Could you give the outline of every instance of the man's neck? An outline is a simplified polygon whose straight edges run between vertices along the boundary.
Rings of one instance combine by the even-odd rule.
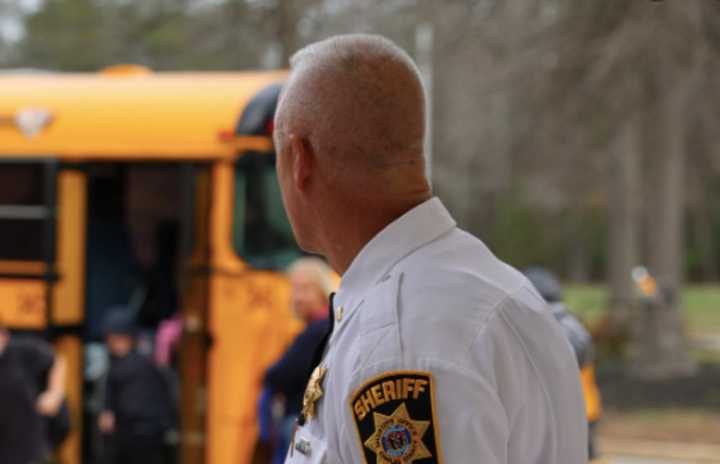
[[[369,204],[364,207],[354,208],[354,213],[336,229],[334,234],[326,236],[325,255],[333,269],[342,276],[349,268],[356,257],[370,241],[390,224],[409,211],[431,198],[431,194],[428,192],[392,207],[380,204],[376,205]]]

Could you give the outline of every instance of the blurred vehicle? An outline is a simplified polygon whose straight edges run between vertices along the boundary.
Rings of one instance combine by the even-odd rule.
[[[86,423],[74,429],[61,452],[62,463],[78,464],[89,455],[93,434],[88,410],[97,409],[90,400],[96,378],[83,378],[84,353],[88,347],[88,360],[97,358],[90,347],[100,339],[104,311],[113,305],[152,301],[167,314],[138,313],[152,324],[179,309],[183,329],[178,358],[182,398],[180,448],[182,462],[224,464],[247,462],[257,435],[256,403],[263,374],[302,327],[289,310],[289,286],[280,270],[300,254],[285,216],[274,169],[272,121],[284,72],[210,73],[154,73],[138,66],[118,66],[97,74],[11,73],[0,76],[0,312],[12,331],[40,334],[52,342],[68,363],[68,394],[74,424]],[[178,243],[170,264],[175,270],[173,281],[143,287],[137,283],[138,267],[157,260],[156,231],[169,222],[177,225]]]

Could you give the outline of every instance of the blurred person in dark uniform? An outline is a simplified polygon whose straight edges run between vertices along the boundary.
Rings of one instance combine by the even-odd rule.
[[[305,329],[299,334],[282,357],[265,373],[264,385],[266,390],[265,397],[281,395],[284,399],[284,412],[278,428],[273,462],[283,463],[295,421],[302,407],[302,403],[308,375],[312,368],[313,356],[328,330],[329,296],[331,289],[331,270],[322,259],[311,257],[297,259],[289,268],[287,273],[291,284],[291,307],[299,319],[306,323]]]
[[[595,379],[594,358],[594,349],[592,337],[588,331],[568,309],[563,300],[563,291],[558,279],[553,273],[543,267],[532,267],[525,270],[525,274],[548,304],[555,318],[560,324],[575,353],[578,363],[586,406],[586,411],[589,427],[588,439],[589,445],[589,456],[591,460],[597,457],[594,441],[594,433],[602,411],[600,393]]]
[[[59,413],[63,403],[66,369],[64,359],[55,355],[51,346],[39,338],[11,336],[0,320],[0,464],[38,464],[46,461],[51,451],[47,427],[49,418],[54,417]]]
[[[115,307],[109,311],[104,323],[106,342],[111,358],[105,395],[105,407],[99,418],[99,427],[102,432],[112,437],[114,452],[114,462],[118,464],[163,464],[167,462],[166,436],[175,426],[175,408],[174,393],[167,378],[149,358],[138,353],[135,348],[136,327],[132,311],[124,307]]]

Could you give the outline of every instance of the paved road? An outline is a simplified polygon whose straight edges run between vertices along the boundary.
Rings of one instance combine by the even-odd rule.
[[[679,461],[657,460],[645,458],[627,457],[613,457],[613,458],[604,459],[607,464],[693,464],[687,461]],[[602,463],[604,461],[599,461]]]
[[[709,464],[720,464],[720,445],[692,443],[647,441],[635,440],[623,440],[606,438],[600,443],[604,458],[593,464]]]

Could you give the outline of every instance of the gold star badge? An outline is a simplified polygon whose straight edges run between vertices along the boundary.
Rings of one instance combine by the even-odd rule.
[[[423,436],[430,425],[430,421],[412,420],[408,413],[406,405],[403,403],[389,416],[374,412],[373,419],[375,430],[373,434],[365,441],[364,445],[376,454],[377,463],[399,464],[410,464],[416,460],[433,457],[422,440]]]
[[[303,397],[303,404],[302,413],[306,420],[310,420],[315,414],[315,403],[322,397],[324,393],[321,387],[322,381],[328,369],[320,365],[314,369],[312,373]]]

